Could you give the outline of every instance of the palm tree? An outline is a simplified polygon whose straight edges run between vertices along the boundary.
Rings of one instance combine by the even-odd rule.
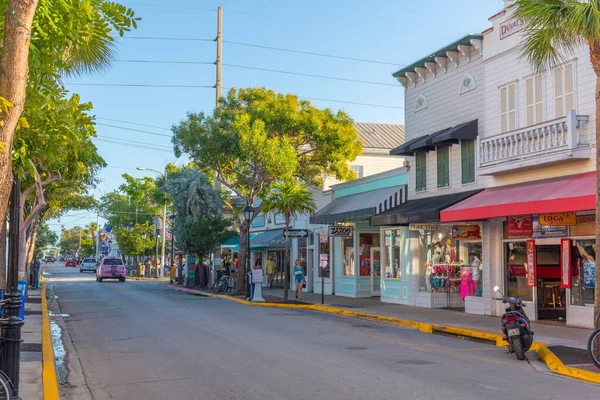
[[[573,53],[576,48],[585,43],[589,49],[590,58],[596,77],[596,117],[600,114],[600,38],[600,0],[594,0],[582,1],[578,0],[516,0],[508,9],[513,12],[515,17],[521,18],[525,23],[524,37],[522,43],[521,55],[530,62],[537,73],[558,65],[566,54]],[[598,316],[600,312],[600,269],[596,269],[595,297],[594,304],[595,327],[598,328]],[[596,202],[596,250],[600,245],[600,202]],[[600,144],[600,124],[596,118],[596,142]],[[596,152],[596,165],[600,167],[600,152]],[[597,175],[597,197],[600,193],[600,180]]]
[[[294,182],[279,183],[274,185],[273,189],[267,195],[261,203],[261,211],[265,214],[269,212],[276,212],[284,215],[285,221],[285,228],[286,232],[285,239],[284,283],[284,301],[288,301],[289,257],[289,239],[288,234],[291,220],[301,214],[309,213],[313,213],[317,208],[310,191],[301,182],[293,181]]]

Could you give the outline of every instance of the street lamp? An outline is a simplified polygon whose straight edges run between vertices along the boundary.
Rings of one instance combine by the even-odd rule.
[[[242,213],[243,213],[247,228],[247,245],[246,264],[245,273],[247,274],[250,270],[250,223],[253,219],[255,213],[255,209],[250,205],[248,204],[243,208]],[[250,280],[248,277],[246,288],[247,294],[246,298],[250,296]]]
[[[143,275],[148,275],[148,272],[149,268],[147,268],[144,262],[145,246],[145,241],[147,236],[146,232],[144,232],[141,234],[142,240],[142,249],[143,247],[142,256],[142,262],[144,266],[145,272],[144,270],[145,274]]]
[[[163,207],[163,213],[162,220],[163,218],[162,237],[162,247],[161,258],[160,275],[158,275],[162,278],[164,274],[164,270],[163,265],[165,261],[166,241],[166,223],[167,201],[167,197],[165,192],[165,197]],[[162,176],[166,181],[168,174],[166,168],[164,174],[157,170],[147,168],[140,166],[135,169],[142,171],[146,171],[146,170],[155,172]]]

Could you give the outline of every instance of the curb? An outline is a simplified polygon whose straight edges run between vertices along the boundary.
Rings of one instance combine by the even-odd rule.
[[[165,281],[169,281],[169,278],[153,278],[139,277],[135,277],[127,276],[127,280],[128,279],[139,281],[160,281],[164,282]]]
[[[349,317],[411,328],[426,333],[442,332],[454,335],[484,340],[494,342],[496,347],[505,347],[506,343],[499,334],[459,327],[444,325],[432,324],[404,319],[348,310],[340,308],[310,304],[303,305],[260,302],[252,302],[226,295],[222,295],[201,291],[204,296],[215,297],[237,302],[245,305],[252,306],[298,309],[307,309]],[[530,350],[536,351],[550,370],[557,374],[592,383],[600,384],[600,373],[593,372],[566,366],[548,347],[546,343],[540,342],[534,342]],[[180,288],[170,284],[163,285],[178,291],[194,295],[193,289]]]
[[[46,293],[46,284],[44,283],[42,287],[42,294],[41,292],[42,304],[41,306],[42,310],[42,377],[43,399],[46,400],[59,400],[60,398],[58,387],[58,382],[55,364],[55,360],[50,331],[50,324]]]

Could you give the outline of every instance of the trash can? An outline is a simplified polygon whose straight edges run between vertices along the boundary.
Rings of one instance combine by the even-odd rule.
[[[21,291],[21,299],[22,305],[19,312],[19,317],[24,320],[25,320],[25,312],[26,290],[26,282],[22,280],[19,280],[18,283],[19,290]],[[0,300],[4,299],[5,290],[0,290]],[[2,311],[2,316],[3,314],[3,309]]]

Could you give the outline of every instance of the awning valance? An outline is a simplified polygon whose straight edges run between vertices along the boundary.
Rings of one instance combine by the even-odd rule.
[[[555,178],[501,187],[495,187],[486,189],[482,192],[442,211],[441,216],[442,222],[477,220],[518,215],[593,210],[596,206],[596,171],[584,174]]]
[[[392,209],[380,214],[371,217],[370,222],[371,225],[380,226],[406,225],[412,223],[416,223],[435,222],[440,220],[440,211],[464,200],[482,191],[480,190],[463,192],[452,194],[410,200]]]
[[[250,248],[253,249],[258,248],[279,247],[283,247],[285,244],[285,240],[283,236],[283,229],[278,229],[276,230],[271,230],[258,233],[256,236],[250,239]]]
[[[478,120],[474,120],[463,123],[435,132],[431,134],[414,139],[390,151],[390,155],[414,155],[415,152],[424,152],[434,150],[436,146],[448,145],[457,143],[461,140],[477,139],[478,133]]]
[[[367,218],[375,215],[380,210],[384,211],[402,202],[406,199],[406,185],[401,185],[373,190],[337,198],[310,217],[310,222],[314,224],[332,224],[338,222]]]

